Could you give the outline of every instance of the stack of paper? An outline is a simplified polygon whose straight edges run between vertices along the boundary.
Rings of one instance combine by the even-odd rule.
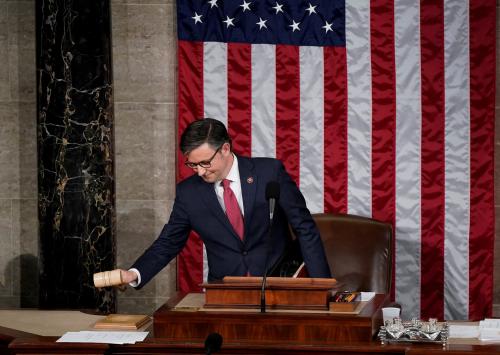
[[[500,328],[500,319],[493,319],[487,318],[479,322],[479,326],[483,328]]]
[[[65,342],[88,343],[95,343],[118,344],[134,344],[139,341],[143,341],[148,334],[148,332],[104,331],[81,331],[77,332],[69,332],[65,333],[62,337],[57,340],[57,342]]]
[[[492,342],[500,342],[500,319],[486,319],[479,322],[479,325],[475,324],[466,324],[468,323],[460,324],[449,324],[449,338],[473,338],[481,340],[479,341]]]
[[[479,326],[475,325],[454,324],[450,324],[449,327],[449,337],[452,338],[478,338],[479,336]]]
[[[375,292],[361,292],[361,297],[360,301],[366,302],[364,301],[370,301],[375,296]]]
[[[479,322],[479,340],[486,341],[500,341],[500,319],[486,319]]]

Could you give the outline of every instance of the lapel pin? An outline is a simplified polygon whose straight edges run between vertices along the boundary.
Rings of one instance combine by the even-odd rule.
[[[254,181],[253,177],[248,177],[247,180],[246,180],[248,184],[252,184]]]

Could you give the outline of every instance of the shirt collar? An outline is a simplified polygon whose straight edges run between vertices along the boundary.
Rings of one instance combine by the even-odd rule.
[[[232,182],[239,182],[240,178],[238,166],[238,160],[235,154],[231,153],[233,154],[233,162],[229,172],[225,179],[227,179],[231,181]],[[217,182],[220,183],[220,182],[221,181]]]

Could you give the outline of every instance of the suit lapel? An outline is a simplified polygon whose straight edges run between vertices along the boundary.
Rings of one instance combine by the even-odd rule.
[[[255,200],[255,196],[257,188],[257,177],[254,171],[254,166],[251,159],[238,156],[238,163],[241,187],[244,209],[244,216],[245,236],[244,240],[246,240],[247,231],[250,230],[251,221]],[[222,208],[217,198],[213,184],[206,183],[200,178],[199,180],[198,189],[203,200],[211,213],[215,215],[215,216],[237,240],[241,241],[239,237],[234,230]]]
[[[217,218],[234,237],[240,240],[239,236],[237,235],[229,221],[220,204],[217,198],[213,184],[206,183],[200,179],[199,186],[199,191],[201,196],[203,200],[207,206],[209,211]]]
[[[253,163],[250,158],[238,157],[238,162],[242,193],[244,209],[245,240],[246,240],[247,232],[250,228],[251,221],[254,208],[256,190],[258,181],[257,182],[257,177],[254,171],[254,167]]]

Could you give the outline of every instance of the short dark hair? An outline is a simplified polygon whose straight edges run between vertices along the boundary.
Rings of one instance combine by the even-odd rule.
[[[224,124],[218,120],[211,118],[205,118],[196,120],[189,124],[184,131],[181,136],[179,147],[181,151],[184,155],[199,147],[205,143],[207,143],[215,149],[220,147],[227,142],[231,145],[231,140]]]

